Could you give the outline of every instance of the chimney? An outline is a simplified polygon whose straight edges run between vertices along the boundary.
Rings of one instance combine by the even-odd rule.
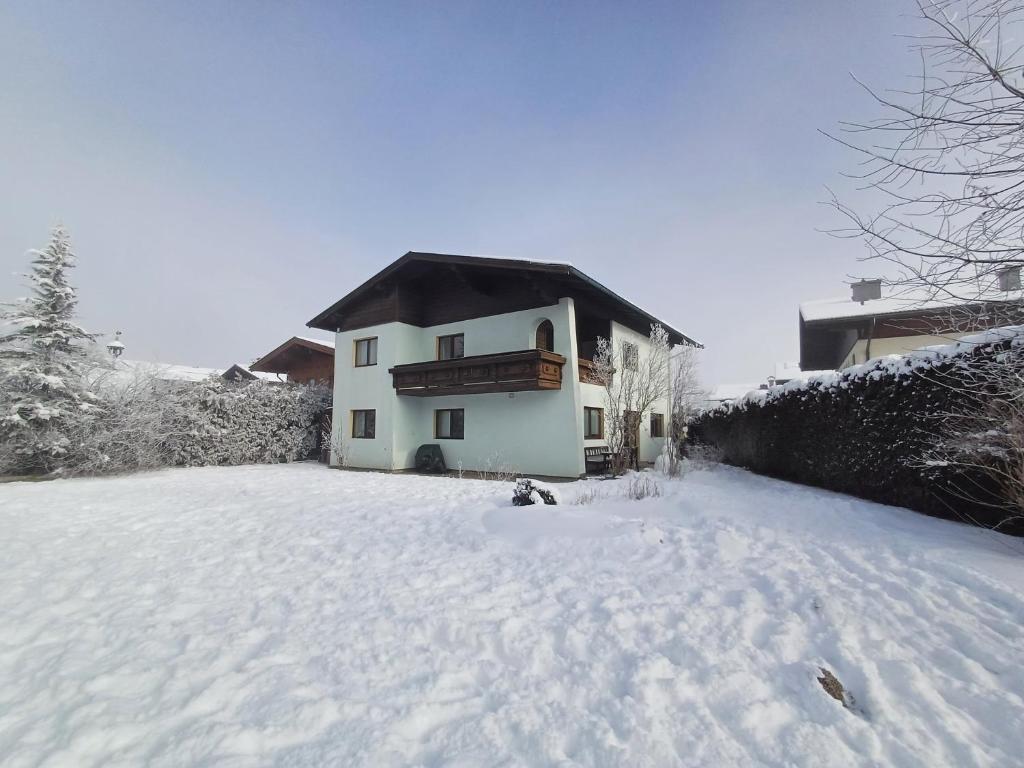
[[[852,301],[858,302],[862,304],[866,301],[881,298],[881,279],[863,279],[851,285],[852,293]]]
[[[1017,265],[1002,268],[997,271],[999,289],[1005,292],[1021,290],[1021,267]]]

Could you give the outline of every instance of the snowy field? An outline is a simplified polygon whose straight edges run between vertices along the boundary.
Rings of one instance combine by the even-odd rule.
[[[406,766],[748,766],[1008,766],[1024,764],[1024,541],[719,467],[663,485],[663,498],[625,502],[620,480],[558,486],[566,503],[589,487],[605,495],[585,506],[514,508],[509,484],[332,471],[317,465],[174,470],[122,478],[0,485],[0,764],[7,766]],[[849,709],[827,696],[816,680],[821,666],[831,669],[855,699]]]

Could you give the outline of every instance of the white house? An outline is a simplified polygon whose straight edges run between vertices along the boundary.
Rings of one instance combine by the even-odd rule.
[[[673,344],[696,343],[567,264],[409,252],[307,323],[310,327],[335,331],[334,411],[331,464],[394,471],[413,469],[417,450],[423,444],[440,444],[447,467],[481,471],[501,466],[528,474],[575,478],[585,473],[584,447],[604,445],[604,388],[587,380],[598,337],[634,343],[640,356],[646,355],[651,324],[661,323]],[[652,462],[662,449],[668,422],[667,397],[640,426],[639,461]]]

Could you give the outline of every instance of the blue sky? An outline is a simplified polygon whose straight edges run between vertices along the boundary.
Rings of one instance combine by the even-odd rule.
[[[91,330],[123,330],[130,357],[212,366],[249,361],[305,327],[304,322],[407,249],[566,260],[704,343],[706,383],[760,381],[778,361],[797,359],[797,303],[844,293],[848,276],[879,272],[877,266],[857,263],[862,247],[818,232],[840,223],[822,204],[826,185],[849,191],[838,173],[854,168],[855,157],[816,133],[846,118],[870,118],[878,113],[848,73],[883,87],[902,85],[916,62],[896,34],[908,30],[910,6],[901,2],[548,3],[7,2],[0,9],[0,299],[20,296],[27,249],[44,245],[52,224],[63,220],[77,244],[82,319]]]

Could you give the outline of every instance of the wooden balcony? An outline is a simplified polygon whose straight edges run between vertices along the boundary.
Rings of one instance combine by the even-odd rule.
[[[561,388],[563,366],[566,361],[562,355],[536,349],[488,355],[480,355],[451,359],[399,365],[389,369],[397,395],[434,396],[548,390],[557,390]]]
[[[580,379],[581,383],[586,383],[603,385],[603,383],[596,374],[594,370],[595,367],[593,361],[583,358],[578,358],[578,363]]]

